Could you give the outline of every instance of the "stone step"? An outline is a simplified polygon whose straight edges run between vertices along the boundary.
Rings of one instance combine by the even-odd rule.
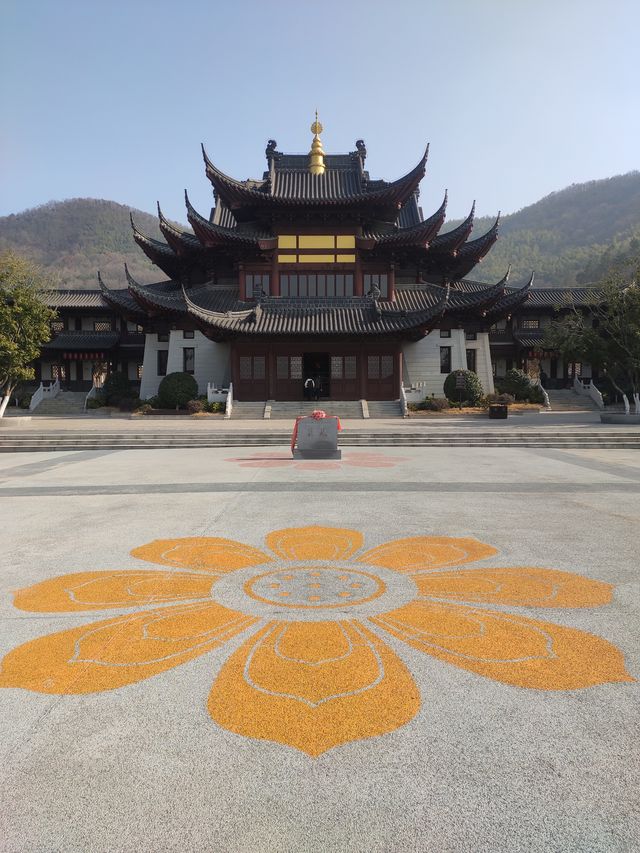
[[[341,447],[357,446],[378,447],[384,446],[417,447],[490,447],[583,449],[592,448],[640,449],[640,430],[626,429],[612,432],[599,430],[595,431],[555,434],[551,431],[534,433],[509,431],[498,432],[480,431],[465,434],[460,432],[386,432],[348,431],[340,434]],[[0,438],[0,452],[53,451],[72,450],[194,448],[275,446],[287,447],[290,433],[283,431],[220,432],[205,434],[175,433],[84,433],[72,432],[52,434],[1,433]]]
[[[372,419],[385,419],[389,418],[402,417],[402,413],[400,400],[396,400],[392,401],[367,401],[368,406],[369,416]]]

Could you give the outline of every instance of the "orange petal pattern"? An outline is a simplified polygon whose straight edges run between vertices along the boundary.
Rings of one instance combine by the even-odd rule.
[[[359,557],[359,561],[407,573],[431,570],[452,565],[457,565],[483,559],[498,554],[497,549],[471,538],[431,537],[414,537],[395,540],[372,549]]]
[[[363,535],[355,530],[317,526],[308,526],[309,527],[283,529],[270,533],[266,538],[266,544],[278,557],[288,560],[304,561],[317,559],[326,560],[347,560],[363,545]]]
[[[47,694],[81,694],[113,689],[137,682],[175,667],[219,646],[258,621],[213,603],[170,607],[93,623],[36,639],[19,646],[4,658],[0,675],[0,687],[19,687]]]
[[[131,551],[131,555],[139,559],[185,569],[200,570],[218,574],[222,574],[250,566],[270,562],[271,558],[260,550],[229,539],[214,537],[189,537],[178,539],[157,540]]]
[[[460,606],[417,601],[378,617],[372,617],[372,621],[411,646],[432,656],[470,671],[514,686],[551,690],[577,689],[609,682],[634,681],[625,670],[623,656],[615,646],[600,638],[582,631],[545,622],[493,611]]]
[[[234,653],[223,667],[211,691],[208,711],[219,725],[239,734],[289,745],[314,756],[345,742],[391,732],[413,718],[420,707],[419,692],[411,676],[400,659],[371,632],[355,621],[338,622],[271,623]]]
[[[47,580],[16,592],[14,598],[14,605],[23,610],[33,612],[68,612],[144,605],[208,597],[215,577],[207,575],[168,571],[148,571],[88,572],[63,575]]]
[[[442,573],[417,574],[414,580],[421,594],[437,598],[455,599],[459,601],[537,607],[591,607],[610,603],[613,587],[607,583],[552,569],[521,567],[506,568],[469,569]]]

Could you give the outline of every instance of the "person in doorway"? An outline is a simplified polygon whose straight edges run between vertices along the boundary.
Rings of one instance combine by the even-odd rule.
[[[310,377],[305,380],[304,385],[304,397],[306,401],[318,400],[318,397],[316,395],[316,384],[313,378]]]
[[[314,383],[314,394],[313,399],[316,401],[319,401],[322,389],[322,382],[320,376],[316,376]]]

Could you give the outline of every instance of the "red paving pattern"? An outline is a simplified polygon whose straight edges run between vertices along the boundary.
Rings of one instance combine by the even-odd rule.
[[[249,456],[227,458],[225,461],[238,463],[241,467],[254,468],[263,468],[292,467],[296,469],[316,471],[337,470],[344,466],[366,468],[391,468],[407,461],[407,457],[392,456],[384,453],[362,452],[349,452],[344,454],[342,460],[316,460],[312,461],[293,459],[288,453],[281,451],[255,453]]]

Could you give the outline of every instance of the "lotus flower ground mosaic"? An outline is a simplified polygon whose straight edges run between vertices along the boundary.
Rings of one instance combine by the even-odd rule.
[[[294,747],[314,757],[340,744],[390,733],[412,720],[423,702],[413,674],[384,638],[393,637],[429,657],[517,689],[548,691],[578,690],[604,683],[633,681],[616,646],[593,634],[521,614],[521,608],[594,608],[608,605],[612,596],[611,584],[550,568],[490,566],[498,550],[475,539],[430,535],[395,539],[366,551],[362,533],[352,529],[313,526],[277,530],[267,534],[264,550],[226,538],[198,537],[157,540],[132,550],[132,556],[160,567],[126,571],[93,571],[55,577],[16,592],[14,606],[34,613],[69,613],[134,608],[135,612],[97,621],[29,641],[6,654],[0,672],[0,686],[51,694],[84,694],[122,688],[157,675],[221,647],[242,634],[240,646],[231,651],[213,681],[207,705],[213,723],[235,734]],[[482,561],[482,567],[469,568],[474,561]]]

